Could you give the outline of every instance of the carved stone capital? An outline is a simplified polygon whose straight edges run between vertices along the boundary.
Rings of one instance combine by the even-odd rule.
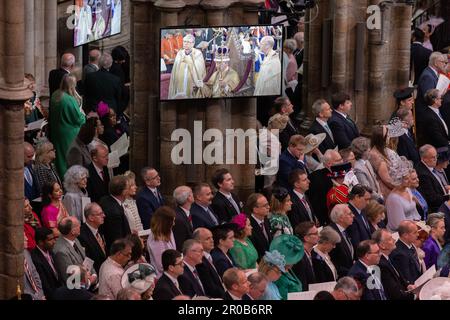
[[[176,12],[182,10],[186,5],[184,1],[182,0],[157,0],[154,4],[159,10],[163,11],[172,12]]]

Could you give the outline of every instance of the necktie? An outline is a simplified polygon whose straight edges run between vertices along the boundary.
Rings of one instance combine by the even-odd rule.
[[[159,204],[161,204],[161,199],[160,199],[158,191],[155,189],[155,191],[153,192]]]
[[[325,123],[324,125],[324,129],[325,129],[332,140],[334,143],[334,138],[331,130],[329,126],[327,126],[329,125]]]
[[[83,256],[80,249],[78,247],[76,243],[74,243],[73,247],[78,254],[79,254],[82,259],[83,257]]]
[[[24,259],[24,269],[26,276],[28,279],[31,285],[34,292],[38,292],[37,284],[36,284],[35,280],[32,275],[29,264],[28,263],[26,259]]]
[[[31,187],[33,185],[33,181],[32,176],[30,172],[28,167],[25,167],[24,171],[24,175],[27,182]],[[31,198],[30,200],[32,200]]]
[[[417,252],[413,245],[410,249],[409,249],[413,257],[415,263],[418,270],[421,270],[420,264],[417,253]]]
[[[97,241],[99,244],[104,254],[105,254],[105,245],[103,240],[101,236],[97,230],[96,237]]]
[[[446,190],[439,173],[438,172],[434,167],[432,170],[433,174],[438,181],[441,186],[442,189],[445,195],[447,192],[447,190]]]
[[[199,277],[198,273],[196,269],[194,269],[193,272],[194,276],[196,279],[201,289],[203,295],[205,294],[204,289]]]
[[[228,197],[227,198],[234,208],[236,212],[237,215],[238,213],[239,215],[240,211],[239,207],[232,196],[231,195]]]
[[[440,119],[442,124],[444,127],[447,134],[448,136],[448,128],[439,110],[437,113],[437,114]]]
[[[265,226],[264,222],[261,222],[260,225],[261,228],[265,238],[266,238],[267,241],[269,241],[269,238],[267,232],[265,228]]]
[[[305,198],[303,197],[302,196],[301,201],[303,204],[307,212],[311,222],[315,222],[313,217],[312,214],[311,210]]]
[[[392,263],[388,257],[387,260],[389,264],[396,274],[398,278],[399,276],[399,274],[395,267]]]
[[[444,172],[440,171],[436,170],[438,169],[433,169],[434,173],[435,172],[439,179],[442,185],[443,186],[449,185],[448,184],[447,178]]]
[[[351,254],[353,260],[354,253],[354,250],[349,237],[347,233],[345,229],[342,233],[344,236],[344,240],[346,243],[348,247]]]
[[[101,178],[104,182],[105,180],[105,174],[103,170],[101,171],[100,172]]]
[[[44,255],[49,265],[53,271],[56,277],[57,279],[58,277],[55,267],[54,266],[53,258],[52,260],[51,256],[49,252],[45,252],[47,253],[44,253]]]
[[[209,208],[209,206],[206,211],[209,215],[215,226],[218,225],[218,221],[214,214],[213,214]]]

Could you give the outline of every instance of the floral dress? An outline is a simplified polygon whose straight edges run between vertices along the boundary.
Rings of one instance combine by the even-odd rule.
[[[291,224],[286,214],[274,213],[273,212],[269,219],[270,229],[273,236],[273,238],[283,234],[288,234],[293,235],[293,229]]]

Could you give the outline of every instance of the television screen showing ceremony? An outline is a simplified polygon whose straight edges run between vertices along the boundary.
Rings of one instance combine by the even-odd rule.
[[[76,8],[75,13],[74,43],[74,47],[78,46],[119,34],[121,30],[122,0],[75,0],[75,4]]]
[[[257,25],[253,26],[243,26],[179,29],[161,29],[160,90],[160,100],[218,98],[265,96],[279,95],[281,91],[281,85],[283,26],[266,26]]]

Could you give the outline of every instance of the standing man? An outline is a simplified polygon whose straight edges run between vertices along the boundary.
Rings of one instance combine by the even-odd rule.
[[[234,189],[234,183],[235,183],[231,174],[227,169],[223,168],[217,170],[214,174],[212,178],[212,182],[215,188],[218,190],[212,201],[212,207],[214,211],[217,215],[219,219],[219,223],[230,222],[233,217],[241,213],[243,206],[237,195],[232,192]]]
[[[35,155],[35,151],[32,145],[28,142],[24,142],[24,195],[30,202],[35,199],[39,197],[40,195],[39,185],[35,174],[33,168],[33,159]]]
[[[429,61],[429,58],[432,53],[430,49],[424,47],[423,45],[425,34],[420,28],[415,28],[412,36],[413,40],[411,47],[411,63],[413,67],[411,70],[414,70],[414,85],[416,85],[422,73],[427,66]]]
[[[307,173],[303,170],[297,169],[290,173],[289,179],[290,189],[290,194],[292,203],[291,210],[288,214],[289,219],[293,228],[295,228],[300,222],[309,221],[313,222],[314,224],[319,225],[319,222],[312,209],[312,207],[305,193],[309,188],[310,182],[308,178]]]
[[[300,169],[306,171],[307,169],[305,161],[305,156],[304,151],[306,147],[307,143],[306,139],[301,135],[292,135],[289,141],[289,144],[287,149],[281,153],[279,160],[279,169],[277,173],[277,181],[279,185],[289,190],[289,177],[290,173],[297,169]]]
[[[298,130],[292,121],[289,116],[294,112],[293,105],[288,97],[282,97],[275,98],[274,105],[274,109],[276,114],[269,119],[270,124],[274,119],[280,115],[282,116],[284,115],[288,116],[288,121],[285,128],[279,133],[279,140],[282,146],[282,150],[286,150],[288,146],[290,138],[294,135],[298,135],[299,131]]]
[[[309,285],[317,282],[316,279],[315,271],[313,267],[311,255],[312,249],[317,245],[319,238],[319,232],[315,224],[309,221],[305,221],[297,225],[294,232],[297,237],[299,237],[303,244],[304,248],[304,256],[298,263],[293,266],[292,270],[295,274],[300,280],[302,284],[302,288],[305,292],[309,290]]]
[[[183,243],[187,240],[192,238],[193,227],[192,224],[192,216],[190,212],[191,205],[193,204],[194,200],[193,194],[191,188],[185,186],[181,186],[174,189],[173,197],[177,205],[175,210],[176,214],[175,224],[173,227],[173,232],[176,244],[177,250],[182,251],[183,249]]]
[[[265,254],[265,252],[269,250],[269,247],[272,240],[272,235],[270,231],[270,225],[268,219],[270,208],[269,202],[265,196],[259,193],[252,193],[248,198],[246,204],[249,217],[252,228],[252,233],[250,237],[249,237],[251,241],[258,253],[258,262]]]
[[[93,49],[89,51],[89,64],[85,65],[83,69],[83,84],[84,82],[87,74],[91,73],[96,72],[99,70],[99,62],[101,55],[101,51],[97,49]]]
[[[150,220],[152,215],[157,209],[165,204],[164,200],[160,191],[159,188],[161,184],[161,179],[159,174],[157,170],[151,167],[144,167],[141,171],[141,175],[143,182],[144,180],[145,185],[138,193],[136,197],[136,202],[144,230],[150,229]]]
[[[108,189],[110,178],[107,166],[109,158],[109,153],[108,148],[101,144],[97,144],[94,149],[90,152],[92,160],[88,167],[89,174],[87,184],[87,190],[92,202],[97,202],[104,196],[108,194]]]
[[[328,121],[332,115],[332,110],[329,104],[323,99],[318,99],[312,104],[312,109],[315,119],[312,124],[308,131],[308,132],[316,135],[321,133],[325,133],[326,137],[319,146],[319,150],[324,154],[328,149],[334,149],[336,146],[334,137],[330,127],[329,128]]]
[[[357,127],[355,123],[349,116],[349,114],[352,108],[352,103],[348,94],[341,92],[332,95],[332,104],[333,110],[331,118],[329,122],[330,127],[337,146],[341,149],[347,148],[351,145],[352,140],[360,135]]]
[[[49,81],[49,90],[50,98],[56,90],[58,90],[60,87],[63,76],[72,72],[72,71],[75,66],[75,56],[70,53],[66,53],[62,55],[61,59],[60,68],[56,69],[50,71],[49,76],[48,83]]]
[[[192,223],[194,229],[201,227],[209,228],[210,229],[218,225],[219,221],[217,216],[212,209],[211,204],[212,204],[213,194],[210,185],[206,183],[201,183],[194,186],[193,191],[194,198],[195,202],[191,206],[190,212],[192,215]]]
[[[371,239],[371,235],[369,223],[363,211],[371,199],[371,194],[367,190],[367,188],[361,185],[357,185],[353,187],[348,196],[348,206],[352,212],[354,216],[353,223],[349,226],[347,231],[355,250],[361,241]]]

